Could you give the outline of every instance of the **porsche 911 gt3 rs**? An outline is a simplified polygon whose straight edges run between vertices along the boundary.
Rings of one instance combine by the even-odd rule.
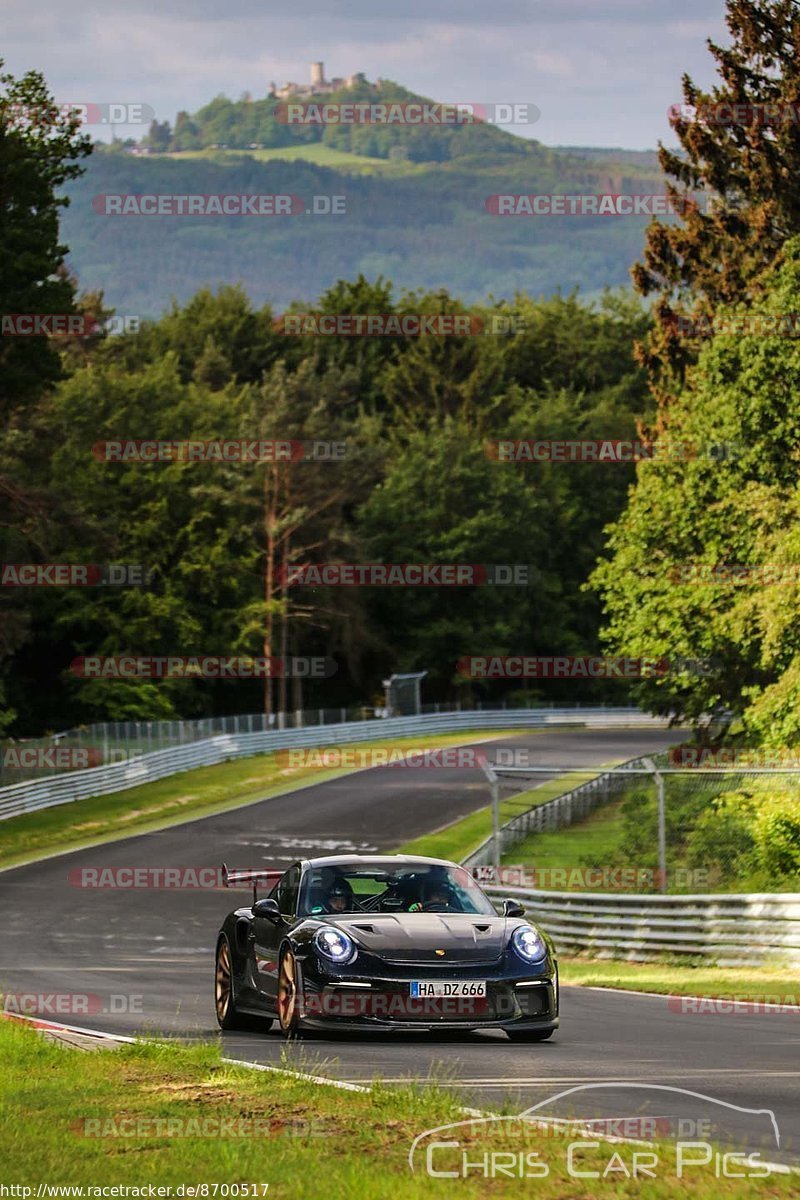
[[[554,947],[548,936],[526,919],[520,903],[505,899],[501,916],[466,868],[444,860],[423,857],[347,855],[296,862],[284,872],[222,869],[227,886],[253,886],[253,902],[230,913],[220,929],[216,946],[215,1004],[218,1023],[225,1030],[277,1019],[284,1034],[293,1038],[315,1030],[503,1029],[513,1038],[542,1042],[558,1027],[558,971]],[[257,899],[258,885],[269,890],[265,898]]]

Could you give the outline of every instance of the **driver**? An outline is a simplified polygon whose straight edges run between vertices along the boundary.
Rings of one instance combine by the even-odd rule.
[[[348,880],[342,876],[337,876],[332,882],[322,904],[311,911],[316,912],[324,911],[328,913],[337,914],[355,911],[358,907],[355,901],[353,890]]]
[[[449,910],[453,907],[453,896],[452,889],[446,881],[435,878],[423,884],[420,901],[411,904],[409,908],[410,912],[418,911]]]

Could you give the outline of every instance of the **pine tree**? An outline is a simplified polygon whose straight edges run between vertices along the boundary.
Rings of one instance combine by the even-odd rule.
[[[721,82],[706,94],[686,74],[683,78],[683,105],[673,108],[670,121],[681,146],[676,152],[659,146],[659,159],[681,220],[671,225],[655,222],[648,228],[643,260],[632,271],[635,286],[642,295],[656,294],[654,331],[639,349],[640,361],[649,368],[657,395],[663,400],[680,384],[687,364],[693,361],[717,308],[757,304],[763,272],[776,262],[786,239],[800,231],[800,11],[795,0],[727,0],[727,23],[733,43],[725,49],[709,41],[709,49],[717,63]],[[705,200],[693,205],[686,200],[705,192]]]
[[[40,73],[31,71],[19,78],[3,72],[0,58],[0,316],[4,325],[16,315],[75,313],[75,285],[64,268],[65,247],[59,241],[59,211],[69,203],[58,191],[64,183],[82,173],[78,160],[91,151],[91,141],[79,132],[79,118],[60,113]],[[62,372],[57,338],[16,335],[4,327],[0,333],[0,560],[23,561],[30,558],[31,546],[37,547],[52,517],[52,503],[41,488],[42,465],[51,446],[41,430],[40,413],[44,400]],[[8,592],[0,598],[0,661],[25,639],[30,617],[20,601]],[[13,714],[6,705],[3,680],[0,676],[0,731],[10,724]]]

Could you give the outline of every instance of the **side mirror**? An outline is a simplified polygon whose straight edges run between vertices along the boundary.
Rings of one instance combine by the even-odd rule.
[[[511,898],[506,898],[503,902],[503,915],[506,917],[517,918],[525,915],[525,907],[518,901]]]
[[[254,917],[261,918],[276,922],[281,920],[281,913],[277,901],[271,897],[259,900],[253,904],[252,909]]]

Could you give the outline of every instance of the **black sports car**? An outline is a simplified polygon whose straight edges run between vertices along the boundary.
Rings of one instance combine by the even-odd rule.
[[[501,916],[466,868],[446,861],[425,857],[349,855],[297,862],[283,872],[222,869],[227,886],[253,885],[253,904],[232,911],[221,926],[216,949],[215,996],[217,1019],[223,1030],[252,1025],[253,1018],[277,1019],[285,1036],[298,1036],[314,1030],[504,1029],[513,1038],[535,1041],[547,1040],[558,1026],[558,974],[554,947],[548,936],[524,919],[524,908],[515,900],[505,899]],[[258,884],[272,887],[265,898],[257,899]]]

